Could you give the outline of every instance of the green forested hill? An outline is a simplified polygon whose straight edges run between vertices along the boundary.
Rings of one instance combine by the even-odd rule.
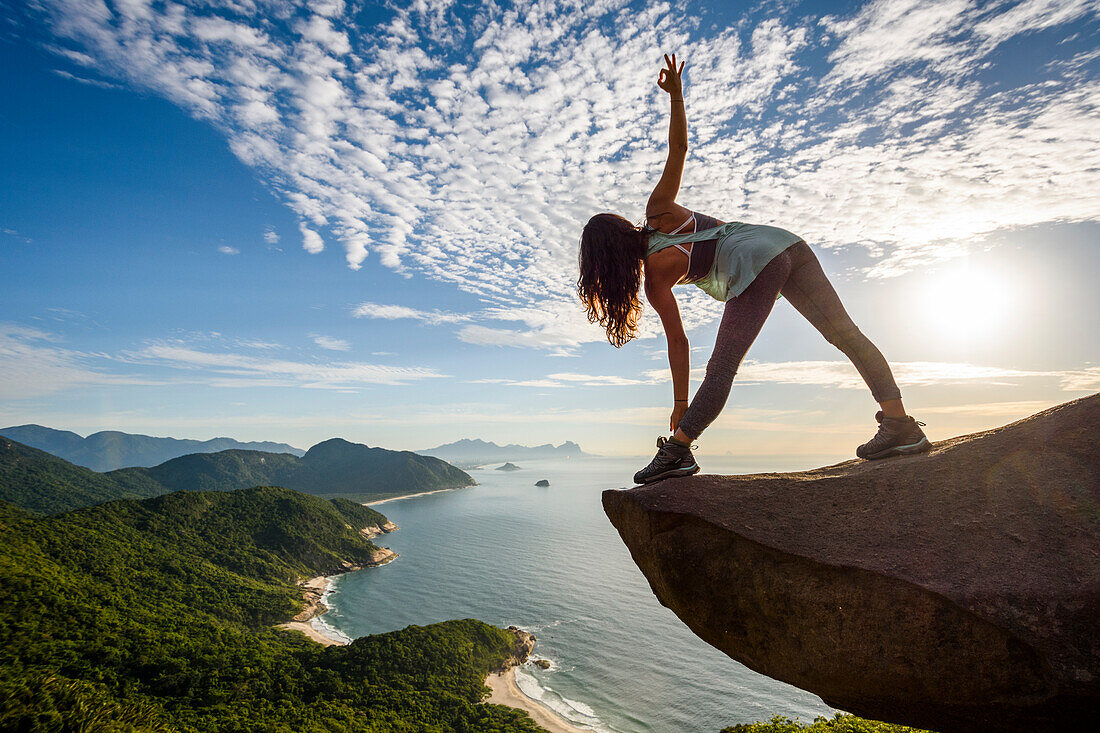
[[[123,481],[73,464],[42,451],[0,436],[0,499],[33,512],[46,514],[65,511],[114,499],[147,497],[166,492],[164,488],[140,476]]]
[[[104,474],[114,478],[126,478],[143,476],[165,487],[166,491],[191,490],[196,491],[223,491],[260,485],[274,485],[290,487],[286,481],[297,468],[300,458],[287,454],[279,454],[245,450],[228,450],[215,453],[187,455],[172,459],[152,468],[123,468]]]
[[[186,454],[214,452],[233,449],[239,449],[301,455],[305,452],[284,443],[266,442],[242,442],[229,438],[215,438],[207,440],[179,439],[167,437],[157,437],[114,431],[102,431],[83,437],[75,433],[32,424],[0,428],[0,435],[52,454],[77,465],[101,472],[132,466],[153,466]]]
[[[366,446],[335,439],[314,446],[304,457],[247,450],[232,450],[183,456],[151,468],[126,468],[100,474],[16,441],[0,436],[0,499],[35,513],[48,514],[67,511],[115,499],[151,497],[175,491],[228,491],[255,486],[282,486],[317,495],[363,501],[383,496],[473,485],[471,476],[439,459]]]
[[[138,501],[117,501],[54,516],[38,517],[0,502],[0,730],[365,731],[536,731],[529,718],[514,709],[479,704],[485,674],[509,656],[513,640],[509,633],[473,620],[453,621],[360,639],[348,647],[320,647],[296,633],[272,628],[302,607],[296,580],[324,572],[344,561],[365,563],[374,547],[356,531],[367,521],[378,524],[377,512],[277,488],[256,488],[232,492],[185,492]]]
[[[405,451],[395,451],[353,443],[340,439],[330,439],[314,446],[301,458],[290,455],[243,450],[234,450],[182,456],[152,468],[127,468],[104,474],[117,480],[138,481],[143,477],[163,485],[168,490],[231,490],[257,485],[278,485],[326,497],[342,496],[359,502],[387,495],[469,486],[475,483],[469,475],[442,460]]]

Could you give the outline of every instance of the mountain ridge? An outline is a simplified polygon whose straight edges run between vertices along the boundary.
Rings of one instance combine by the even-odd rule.
[[[566,441],[556,446],[550,443],[533,446],[528,446],[515,444],[499,445],[493,442],[475,438],[464,438],[432,448],[414,451],[420,455],[431,456],[452,462],[463,467],[473,467],[489,463],[546,458],[585,458],[593,455],[584,452],[578,444],[572,441]]]
[[[468,474],[442,460],[405,451],[394,451],[333,439],[315,445],[302,459],[289,454],[242,450],[188,454],[149,468],[133,467],[100,473],[6,437],[0,437],[0,499],[35,513],[54,514],[117,499],[142,499],[178,491],[231,491],[258,486],[279,486],[326,498],[342,498],[360,501],[424,491],[466,487],[476,483]]]
[[[217,437],[206,440],[151,436],[111,430],[99,431],[83,437],[73,431],[61,430],[36,424],[27,424],[0,428],[0,435],[37,449],[45,451],[79,466],[102,472],[129,467],[151,467],[180,456],[195,453],[211,453],[229,449],[252,450],[301,456],[306,452],[287,444],[268,441],[241,441],[226,437]]]

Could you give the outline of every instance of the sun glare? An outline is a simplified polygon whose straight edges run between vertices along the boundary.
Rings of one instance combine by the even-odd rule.
[[[982,342],[1001,333],[1008,323],[1020,293],[1014,293],[1008,281],[997,273],[964,265],[945,269],[931,276],[920,301],[929,329],[938,337],[954,341]]]

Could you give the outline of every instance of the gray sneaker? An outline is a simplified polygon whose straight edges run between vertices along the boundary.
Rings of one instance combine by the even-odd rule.
[[[860,458],[871,460],[900,455],[918,454],[930,450],[931,444],[921,429],[925,424],[916,420],[911,416],[900,418],[884,417],[882,411],[878,411],[875,416],[879,426],[878,432],[871,440],[857,448],[856,455]]]
[[[646,484],[668,478],[687,476],[697,473],[700,469],[691,452],[691,446],[681,446],[662,436],[657,439],[658,452],[648,466],[635,474],[634,481],[638,484]]]

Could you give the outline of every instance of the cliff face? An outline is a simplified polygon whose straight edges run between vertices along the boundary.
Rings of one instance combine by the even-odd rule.
[[[536,636],[515,626],[510,626],[505,629],[513,635],[513,642],[509,656],[500,666],[491,672],[501,673],[513,667],[519,666],[525,662],[533,651],[536,640]]]
[[[1095,721],[1100,695],[1100,394],[1054,408],[1004,428],[940,442],[930,454],[872,462],[848,462],[803,473],[689,477],[629,490],[603,492],[604,507],[657,596],[701,638],[757,671],[816,693],[829,704],[863,716],[942,731],[1013,731],[1058,730]]]

